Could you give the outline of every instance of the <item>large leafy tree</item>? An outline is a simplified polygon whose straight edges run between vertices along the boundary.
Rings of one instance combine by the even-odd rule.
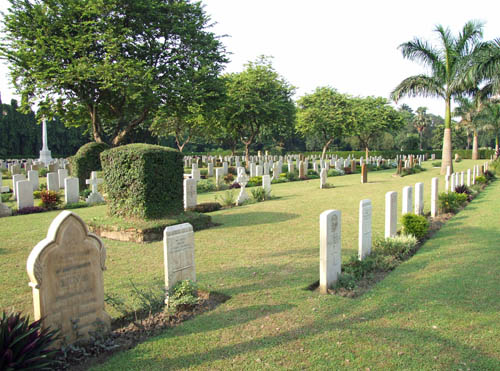
[[[4,19],[4,38],[0,49],[2,57],[10,63],[11,76],[18,93],[22,95],[22,106],[26,109],[36,100],[40,106],[39,114],[50,115],[57,114],[67,125],[89,125],[95,141],[119,145],[138,126],[149,122],[159,108],[167,109],[194,84],[206,86],[217,77],[226,61],[224,48],[218,38],[208,30],[209,20],[201,4],[185,0],[11,0],[11,6]]]
[[[296,130],[303,135],[312,135],[322,140],[322,158],[324,158],[327,150],[331,143],[337,138],[341,137],[343,133],[350,133],[350,128],[349,126],[353,119],[353,115],[352,104],[348,96],[337,92],[336,90],[330,87],[318,87],[313,93],[305,95],[299,99],[297,103],[298,107]]]
[[[261,56],[254,62],[249,62],[243,72],[228,74],[224,77],[226,84],[226,99],[219,113],[219,124],[230,138],[238,137],[245,147],[246,162],[249,163],[249,153],[251,145],[264,134],[277,130],[276,128],[293,127],[295,120],[295,107],[292,97],[294,89],[289,83],[274,70],[269,59]]]
[[[496,156],[498,156],[499,150],[500,121],[500,103],[495,101],[493,102],[485,103],[483,110],[478,114],[477,120],[483,125],[483,129],[491,131],[494,135],[495,139],[495,150]]]
[[[369,148],[372,143],[385,132],[394,132],[399,130],[404,124],[403,116],[399,112],[389,105],[387,99],[380,97],[370,97],[360,97],[352,99],[353,105],[353,118],[352,133],[358,140],[362,148],[365,149],[365,154],[368,159]]]
[[[403,57],[412,60],[419,62],[430,69],[430,73],[408,77],[397,86],[391,94],[392,99],[397,101],[404,96],[430,96],[443,98],[445,102],[445,117],[443,141],[441,174],[445,174],[447,166],[453,167],[452,158],[451,107],[451,99],[462,93],[467,89],[463,84],[463,65],[469,56],[473,55],[481,44],[482,32],[483,25],[479,22],[469,21],[463,27],[460,33],[456,36],[452,34],[450,30],[440,25],[436,26],[435,30],[439,36],[440,45],[436,47],[418,38],[400,45]]]

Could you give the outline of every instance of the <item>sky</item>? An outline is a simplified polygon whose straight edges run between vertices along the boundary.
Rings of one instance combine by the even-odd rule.
[[[455,35],[467,21],[472,19],[484,22],[484,40],[500,38],[500,23],[497,18],[500,13],[500,2],[495,1],[431,0],[410,1],[404,0],[343,0],[202,0],[206,12],[214,23],[211,31],[218,35],[226,35],[222,40],[229,52],[231,61],[226,68],[226,72],[241,72],[248,61],[253,61],[260,55],[272,56],[273,68],[296,88],[295,98],[310,93],[320,86],[330,86],[342,93],[358,96],[380,96],[389,98],[390,93],[405,77],[427,72],[419,63],[403,59],[398,46],[417,37],[427,40],[433,44],[437,44],[436,33],[432,31],[438,23],[449,28]],[[414,109],[420,106],[428,106],[428,112],[444,116],[444,102],[438,99],[426,98],[404,98],[398,104],[406,103]],[[14,93],[8,82],[8,68],[0,64],[0,89],[3,102],[9,102]],[[7,0],[0,0],[0,10],[6,10],[9,4]]]

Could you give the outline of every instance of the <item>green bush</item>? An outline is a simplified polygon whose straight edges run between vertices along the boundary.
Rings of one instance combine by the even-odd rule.
[[[299,179],[298,174],[294,172],[287,172],[286,174],[286,178],[290,181],[295,181]]]
[[[199,193],[203,193],[215,191],[217,190],[217,186],[213,180],[209,179],[200,179],[197,183],[197,192]]]
[[[485,172],[484,170],[484,175],[488,183],[489,182],[490,182],[497,178],[496,177],[492,171],[488,170],[486,170]]]
[[[477,176],[475,180],[475,183],[478,184],[486,184],[488,181],[486,177],[484,176]]]
[[[219,210],[222,207],[220,203],[216,202],[204,202],[206,203],[201,203],[196,205],[193,209],[193,211],[201,213],[205,213]]]
[[[429,224],[428,220],[423,216],[410,213],[402,215],[402,226],[403,226],[402,230],[405,235],[413,235],[419,240],[423,239],[426,235],[428,230]]]
[[[401,261],[406,259],[413,254],[416,249],[418,245],[418,239],[413,235],[399,235],[397,236],[391,237],[384,239],[375,240],[374,245],[373,251],[376,255],[389,256],[393,256],[397,259]]]
[[[57,338],[57,331],[46,328],[42,328],[41,319],[30,324],[29,317],[22,316],[20,313],[13,313],[8,315],[4,311],[0,320],[0,370],[13,370],[42,369],[49,370],[56,367],[56,361],[57,349],[53,348],[54,342]]]
[[[104,151],[101,155],[103,170],[103,175],[106,180],[105,187],[108,199],[108,211],[111,215],[121,217],[134,217],[142,219],[151,219],[160,218],[170,215],[175,215],[183,211],[183,155],[178,151],[171,148],[145,144],[129,144]]]
[[[329,169],[327,173],[328,178],[329,177],[333,177],[343,175],[341,172],[335,169]]]
[[[86,180],[89,179],[92,171],[97,171],[102,170],[100,155],[103,151],[107,150],[111,147],[105,143],[90,142],[82,146],[75,155],[70,158],[70,168],[72,176],[78,177],[80,190],[86,188]]]
[[[265,192],[264,188],[260,187],[255,187],[257,188],[251,189],[252,198],[257,202],[261,202],[267,200],[268,200],[271,198],[271,194]]]
[[[435,167],[441,167],[442,162],[440,161],[435,161],[437,162],[432,162],[432,166]]]
[[[261,186],[262,184],[262,176],[253,176],[255,177],[250,177],[248,183],[247,182],[247,187]]]
[[[500,176],[500,159],[497,159],[489,164],[489,168],[492,172],[494,174]]]
[[[199,301],[196,282],[191,281],[187,280],[177,282],[174,286],[169,292],[169,301],[168,299],[169,308],[179,311],[180,310],[189,310],[198,304]]]
[[[43,168],[40,168],[38,172],[40,178],[41,177],[46,177],[47,173],[49,172],[47,168],[45,167],[41,167]]]
[[[45,190],[40,192],[40,196],[42,201],[41,206],[46,209],[48,210],[52,210],[57,208],[60,203],[61,205],[61,197],[59,193],[55,191],[51,191]]]
[[[221,194],[216,196],[216,201],[218,201],[223,206],[227,207],[231,207],[235,204],[236,196],[234,189],[233,189],[226,191]]]
[[[464,193],[449,192],[449,193],[444,192],[439,194],[438,199],[438,208],[441,213],[450,213],[450,212],[454,213],[458,211],[458,209],[465,205],[468,199],[468,194]]]

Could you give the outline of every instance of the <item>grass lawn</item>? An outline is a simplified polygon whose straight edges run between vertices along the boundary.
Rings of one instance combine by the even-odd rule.
[[[315,368],[392,369],[499,369],[500,365],[498,306],[500,302],[500,293],[497,288],[500,275],[497,221],[500,216],[500,181],[495,182],[424,245],[417,255],[399,267],[368,293],[357,299],[321,295],[304,289],[319,278],[319,214],[326,209],[342,209],[342,250],[344,259],[357,251],[359,200],[370,198],[373,204],[373,229],[375,237],[384,235],[384,199],[386,191],[397,191],[400,213],[402,187],[424,181],[425,212],[429,210],[431,178],[439,175],[439,169],[430,169],[430,161],[424,164],[428,171],[402,178],[391,177],[395,170],[368,173],[369,184],[360,184],[360,174],[328,178],[335,188],[319,190],[319,180],[272,185],[276,200],[211,213],[213,220],[223,225],[195,233],[197,278],[201,288],[222,292],[233,297],[210,313],[206,313],[107,361],[100,369],[176,369],[189,367],[207,369]],[[31,311],[31,294],[25,269],[26,259],[33,246],[45,236],[49,225],[57,212],[0,219],[2,244],[0,254],[4,274],[0,276],[0,307]],[[142,245],[105,240],[108,251],[105,291],[130,298],[130,279],[143,289],[163,282],[163,251],[161,242]],[[86,220],[105,213],[105,206],[74,210]],[[464,160],[454,166],[457,172],[485,161]],[[199,195],[199,202],[213,201],[215,193]],[[444,178],[440,176],[440,190],[444,190]]]

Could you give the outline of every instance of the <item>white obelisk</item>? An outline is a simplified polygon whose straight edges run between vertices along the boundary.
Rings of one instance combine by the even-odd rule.
[[[45,166],[48,166],[51,162],[52,161],[51,152],[48,148],[47,140],[47,136],[46,119],[44,118],[42,122],[43,127],[42,130],[42,143],[43,141],[42,149],[40,152],[40,161],[44,163]]]

